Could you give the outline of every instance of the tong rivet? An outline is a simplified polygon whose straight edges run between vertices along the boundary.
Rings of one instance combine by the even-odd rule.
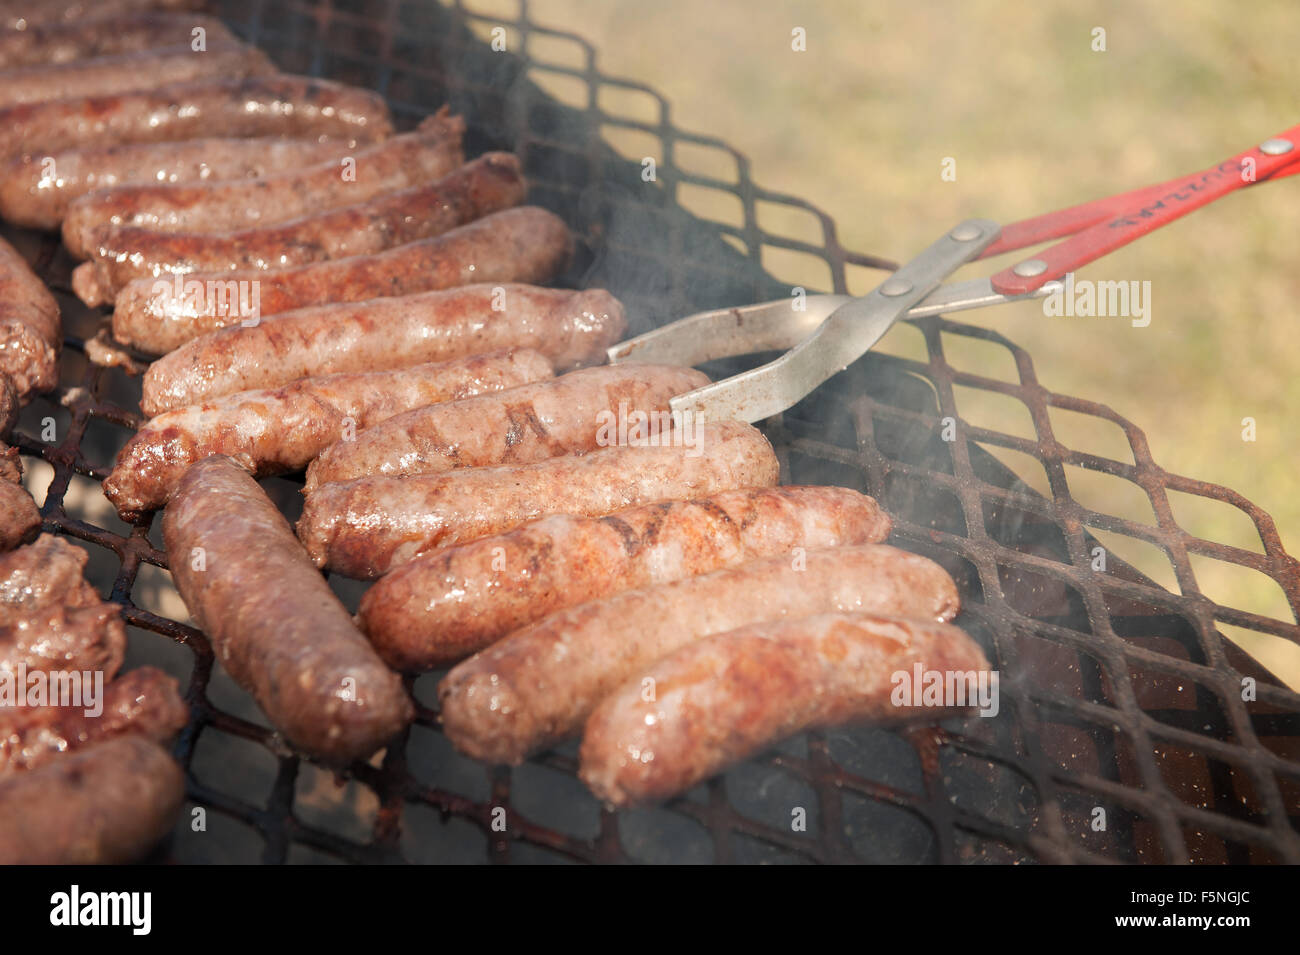
[[[1030,259],[1016,265],[1013,269],[1014,274],[1021,277],[1033,277],[1041,274],[1047,270],[1047,263],[1041,259]]]
[[[1289,152],[1295,147],[1292,141],[1282,138],[1274,138],[1261,143],[1258,148],[1263,153],[1267,155],[1281,155]]]
[[[971,241],[979,237],[983,234],[983,230],[978,226],[972,223],[963,223],[952,230],[949,235],[953,239],[957,241],[966,242]]]
[[[913,288],[913,284],[904,279],[892,278],[884,282],[880,287],[880,291],[882,295],[889,297],[896,297],[910,292]]]

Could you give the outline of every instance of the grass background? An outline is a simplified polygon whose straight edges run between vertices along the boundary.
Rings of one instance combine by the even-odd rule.
[[[757,183],[808,199],[835,217],[845,247],[905,261],[962,218],[979,215],[1006,222],[1202,169],[1300,121],[1300,59],[1295,54],[1300,8],[1291,0],[1263,0],[1244,7],[1207,0],[1030,4],[1005,0],[879,2],[699,0],[530,0],[532,21],[578,34],[594,44],[602,72],[647,83],[668,98],[676,126],[717,135],[749,157]],[[1106,403],[1145,430],[1156,462],[1169,470],[1234,488],[1272,514],[1289,553],[1300,553],[1300,516],[1295,449],[1300,438],[1300,276],[1295,239],[1300,213],[1300,176],[1234,194],[1081,270],[1079,278],[1151,281],[1151,324],[1134,329],[1126,319],[1044,317],[1040,304],[1028,303],[956,316],[997,329],[1029,351],[1046,388]],[[1203,592],[1220,603],[1294,621],[1280,587],[1262,574],[1200,559],[1193,566]],[[1262,551],[1251,522],[1236,508],[1176,494],[1175,514],[1185,528],[1208,539]],[[1146,497],[1125,481],[1092,480],[1082,471],[1070,475],[1072,492],[1098,510],[1154,523]],[[1234,629],[1229,633],[1300,688],[1300,647]],[[793,253],[764,259],[771,272],[792,284],[826,287],[826,267]],[[1171,566],[1157,549],[1113,537],[1114,552],[1176,591]],[[975,423],[1006,421],[1007,410],[969,395],[958,411]],[[702,189],[682,199],[697,212],[726,221],[736,213]],[[1127,451],[1121,431],[1112,427],[1082,449],[1115,456]],[[471,12],[517,17],[517,0],[465,0]],[[1011,454],[1003,458],[1031,484],[1046,488],[1039,466]],[[611,143],[633,159],[646,154],[644,141],[611,133]],[[570,100],[574,87],[534,76],[558,96]],[[905,350],[907,329],[898,328],[882,345]],[[956,159],[956,182],[939,176],[944,156]],[[1242,441],[1242,418],[1255,418],[1258,439]],[[793,28],[806,30],[807,52],[791,50]],[[1093,51],[1093,30],[1105,29],[1106,51]],[[957,277],[989,274],[989,265],[975,265]]]

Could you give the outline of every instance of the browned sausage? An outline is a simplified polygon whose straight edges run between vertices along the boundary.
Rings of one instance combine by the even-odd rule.
[[[779,468],[774,451],[760,432],[748,425],[730,422],[699,428],[689,444],[609,447],[581,456],[563,456],[525,465],[459,469],[453,472],[405,477],[373,477],[320,486],[308,496],[297,530],[315,564],[358,578],[376,577],[421,552],[498,533],[550,514],[601,515],[654,501],[700,497],[735,488],[776,484]]]
[[[29,772],[16,773],[0,781],[0,864],[80,865],[126,863],[141,857],[173,828],[184,799],[184,777],[178,765],[164,749],[141,735],[129,734],[91,746]]]
[[[159,742],[169,741],[188,721],[189,709],[177,693],[177,680],[152,667],[142,667],[130,671],[103,687],[102,697],[92,702],[88,697],[69,705],[26,706],[0,709],[0,775],[21,770],[29,771],[65,753],[77,750],[126,733],[137,733]]]
[[[692,501],[672,501],[635,507],[600,518],[554,515],[504,534],[423,554],[385,574],[363,597],[357,619],[382,658],[395,668],[412,671],[436,668],[456,661],[553,612],[623,591],[671,582],[760,558],[791,553],[797,548],[817,548],[882,541],[890,534],[890,520],[871,497],[840,487],[774,487],[729,491]]]
[[[40,65],[0,73],[0,109],[31,103],[78,97],[99,97],[142,89],[220,78],[229,80],[275,73],[276,69],[264,53],[254,48],[238,44],[219,44],[197,52],[187,43],[155,50],[120,54],[54,66]]]
[[[366,758],[403,730],[413,718],[413,707],[398,676],[384,666],[319,573],[315,572],[285,519],[251,477],[227,457],[209,457],[187,472],[164,514],[163,534],[176,586],[231,676],[252,694],[272,722],[297,748],[335,764]]]
[[[151,364],[143,379],[142,411],[150,416],[234,392],[282,385],[299,378],[338,373],[383,370],[431,361],[440,361],[517,346],[537,350],[549,359],[558,372],[605,361],[605,349],[622,339],[626,326],[623,308],[613,296],[601,289],[576,292],[505,283],[498,286],[474,285],[450,290],[314,307],[271,315],[256,326],[227,328],[196,338]]]
[[[0,24],[6,29],[23,31],[35,25],[66,23],[76,23],[89,20],[106,30],[114,29],[112,18],[143,11],[186,10],[203,5],[199,0],[5,0],[0,5]]]
[[[263,476],[300,470],[323,449],[339,440],[354,440],[356,432],[410,408],[513,387],[552,375],[550,365],[540,354],[525,350],[486,355],[392,371],[303,379],[276,390],[243,392],[158,416],[143,426],[119,452],[112,472],[103,483],[104,493],[122,515],[134,517],[163,505],[190,465],[213,454],[227,455],[250,473]]]
[[[115,339],[151,353],[166,353],[198,335],[246,320],[245,310],[263,316],[329,302],[355,301],[448,288],[475,281],[536,283],[550,280],[564,270],[572,254],[573,242],[566,226],[558,217],[538,207],[523,207],[497,213],[437,237],[415,242],[373,255],[353,257],[266,272],[195,273],[175,281],[144,279],[129,283],[118,293],[112,323]]]
[[[553,379],[517,387],[504,392],[418,408],[394,416],[347,441],[335,442],[309,466],[304,491],[309,493],[318,485],[373,475],[396,476],[447,471],[455,468],[526,464],[560,455],[589,452],[601,446],[602,420],[635,415],[669,415],[669,399],[709,383],[707,375],[686,367],[629,363],[581,370]]]
[[[21,402],[25,402],[33,392],[49,391],[57,383],[58,373],[57,363],[62,341],[60,311],[57,302],[39,277],[34,274],[23,257],[4,240],[0,238],[0,371],[10,378]]]
[[[267,135],[327,135],[342,138],[382,138],[392,129],[386,105],[379,94],[318,79],[280,75],[242,79],[179,84],[162,88],[23,104],[0,110],[0,128],[6,129],[5,155],[47,155],[57,150],[83,146],[133,142],[153,142],[216,136]]]
[[[618,807],[665,800],[776,742],[803,730],[866,720],[878,723],[947,718],[953,710],[894,704],[895,673],[911,673],[914,667],[975,678],[989,666],[979,647],[966,633],[950,625],[912,619],[855,613],[822,615],[754,625],[692,642],[627,680],[597,706],[585,725],[580,776],[603,802]]]
[[[877,543],[810,551],[803,555],[772,557],[659,586],[630,591],[561,611],[496,643],[451,670],[439,686],[442,722],[449,738],[459,751],[492,763],[519,763],[530,753],[576,733],[599,701],[675,650],[701,638],[761,622],[840,611],[865,611],[937,620],[949,620],[959,609],[956,587],[941,567],[922,557]]]
[[[113,20],[111,27],[96,19],[30,24],[22,31],[0,32],[0,69],[7,70],[39,64],[58,64],[100,57],[148,51],[194,39],[193,30],[202,28],[205,41],[209,46],[237,41],[235,37],[218,18],[194,13],[172,13],[145,11],[121,15]]]
[[[383,195],[362,203],[316,214],[286,223],[219,234],[162,232],[135,227],[109,227],[97,234],[89,261],[73,271],[72,286],[82,300],[93,305],[112,301],[120,289],[131,280],[203,272],[280,269],[325,260],[371,254],[443,233],[481,217],[522,203],[528,190],[516,156],[492,152],[469,163],[434,183]]]
[[[106,226],[150,228],[155,230],[214,233],[284,222],[323,211],[362,202],[384,193],[435,181],[463,164],[464,120],[443,110],[423,121],[415,131],[386,139],[381,135],[368,138],[384,140],[355,152],[341,150],[313,165],[288,169],[248,182],[243,180],[123,185],[81,197],[69,205],[62,229],[64,244],[76,258],[87,259],[98,231]],[[213,161],[227,162],[220,153]]]
[[[115,604],[103,602],[93,587],[83,579],[83,570],[88,559],[85,551],[53,535],[42,535],[33,543],[0,556],[0,671],[103,670],[106,679],[111,679],[122,665],[126,644],[125,629]]]
[[[16,387],[10,375],[0,370],[0,437],[8,437],[17,420],[21,405]],[[17,481],[21,479],[21,470],[19,466],[18,476],[12,479]],[[7,456],[11,448],[4,452]]]
[[[52,230],[59,229],[70,204],[81,196],[123,184],[172,184],[198,181],[247,180],[330,161],[337,164],[339,157],[353,153],[357,142],[324,138],[288,139],[273,136],[235,139],[198,139],[175,142],[127,144],[57,151],[49,156],[14,157],[0,168],[0,217],[23,227]]]

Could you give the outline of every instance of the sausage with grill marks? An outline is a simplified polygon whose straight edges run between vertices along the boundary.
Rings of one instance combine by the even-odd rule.
[[[231,300],[256,297],[259,314],[265,316],[308,306],[443,289],[480,281],[543,283],[563,272],[571,257],[574,243],[564,223],[556,215],[536,207],[523,207],[497,213],[444,234],[373,255],[353,257],[266,272],[193,273],[174,282],[148,279],[133,281],[119,291],[112,320],[114,338],[150,353],[164,353],[199,335],[246,320]]]
[[[110,28],[102,21],[94,19],[33,24],[21,31],[0,32],[0,70],[10,70],[33,65],[53,65],[122,54],[146,52],[193,39],[193,30],[202,29],[208,47],[224,43],[234,43],[238,40],[219,19],[207,15],[145,11],[125,14],[115,17]]]
[[[365,201],[384,193],[436,181],[463,165],[464,120],[445,109],[421,122],[415,131],[385,138],[386,130],[367,130],[368,136],[353,134],[348,138],[383,140],[354,152],[337,151],[314,165],[292,167],[250,181],[241,180],[121,185],[79,198],[69,206],[61,228],[65,246],[78,259],[88,258],[98,232],[105,227],[141,227],[155,230],[218,233],[283,222]],[[220,152],[211,161],[224,164],[230,161]]]
[[[694,435],[664,438],[659,446],[622,446],[605,448],[580,456],[568,455],[525,465],[458,469],[452,472],[401,477],[371,477],[320,486],[309,494],[297,530],[315,564],[358,578],[375,577],[425,551],[499,533],[550,514],[601,515],[655,501],[701,497],[734,488],[775,485],[780,469],[771,445],[756,428],[736,422],[701,426]]]
[[[58,358],[63,340],[59,306],[41,279],[32,272],[25,259],[8,243],[0,238],[0,372],[9,378],[20,402],[25,402],[32,393],[48,391],[58,382]]]
[[[138,143],[57,151],[49,156],[16,157],[0,167],[0,217],[24,227],[57,231],[70,205],[81,196],[120,185],[137,184],[171,184],[197,181],[248,180],[327,161],[338,162],[338,158],[355,152],[357,141],[324,138],[294,139],[275,137],[199,139],[160,143]]]
[[[88,865],[133,862],[168,834],[178,817],[184,798],[184,774],[168,753],[156,743],[138,734],[127,734],[72,753],[29,772],[15,773],[0,781],[0,864]]]
[[[155,89],[29,103],[0,110],[0,127],[7,131],[9,146],[4,148],[4,155],[47,155],[53,151],[81,146],[191,139],[199,137],[257,135],[325,135],[343,138],[382,138],[392,130],[386,103],[378,94],[324,80],[285,75],[239,79],[178,84]]]
[[[382,663],[320,574],[314,569],[284,518],[254,480],[232,460],[218,456],[203,460],[188,470],[163,516],[163,535],[177,588],[231,676],[250,693],[291,744],[330,763],[341,764],[368,757],[403,730],[415,714],[400,678]]]
[[[786,556],[767,558],[664,585],[629,591],[555,613],[496,643],[452,669],[438,687],[442,722],[449,739],[461,752],[489,762],[517,764],[532,752],[575,734],[598,703],[626,681],[640,678],[655,662],[693,641],[756,623],[832,612],[861,611],[945,621],[956,615],[959,602],[954,583],[940,566],[924,558],[879,543],[808,551],[802,561]]]
[[[103,483],[104,493],[122,515],[134,517],[163,505],[190,465],[213,454],[226,455],[255,476],[264,476],[300,470],[326,447],[376,423],[411,408],[509,388],[551,376],[552,370],[545,358],[533,351],[517,350],[392,371],[304,379],[275,390],[242,392],[199,405],[163,414],[144,424],[119,452],[112,472]]]
[[[97,235],[90,261],[73,270],[72,285],[81,299],[92,306],[113,300],[121,287],[132,280],[198,272],[280,269],[319,261],[370,254],[438,235],[483,216],[521,204],[528,190],[517,157],[507,153],[490,153],[469,163],[434,183],[383,195],[362,203],[324,212],[286,223],[220,234],[161,232],[135,227],[109,227]]]
[[[627,418],[632,414],[669,416],[669,399],[709,383],[707,375],[686,367],[628,363],[580,370],[553,380],[540,381],[498,393],[412,409],[367,429],[350,440],[332,444],[309,466],[304,490],[309,493],[320,484],[344,481],[371,475],[397,476],[447,471],[456,468],[529,463],[561,455],[588,452],[601,446],[602,436],[618,435],[606,419]]]
[[[413,671],[431,669],[460,660],[512,632],[557,611],[626,590],[667,583],[756,559],[807,549],[883,541],[892,523],[872,498],[847,488],[785,486],[728,491],[691,501],[669,501],[632,508],[599,518],[556,514],[504,534],[422,554],[379,579],[363,597],[356,618],[383,659],[395,668]]]
[[[32,770],[65,753],[75,751],[108,739],[130,733],[136,733],[161,743],[168,741],[188,722],[189,710],[177,691],[177,681],[160,670],[146,666],[129,671],[106,685],[93,710],[86,694],[72,705],[50,705],[0,710],[0,778],[10,772]]]
[[[39,65],[0,73],[0,109],[24,104],[79,97],[98,97],[173,84],[192,83],[211,78],[235,79],[275,73],[276,69],[267,56],[255,48],[236,43],[214,45],[203,51],[196,51],[187,43],[155,50],[127,53],[53,66]]]
[[[989,665],[978,645],[964,631],[947,624],[871,614],[830,614],[753,625],[690,643],[626,681],[597,706],[585,724],[580,775],[597,797],[617,808],[665,800],[776,742],[803,730],[861,721],[884,723],[948,717],[953,711],[893,703],[894,674],[920,665],[928,671],[977,675]]]
[[[282,385],[299,378],[348,372],[375,371],[517,347],[529,348],[546,355],[558,372],[605,361],[605,349],[622,339],[627,325],[621,303],[604,290],[569,291],[514,284],[466,286],[450,290],[306,308],[269,316],[256,326],[224,328],[193,340],[152,363],[143,377],[142,411],[150,416],[234,392]]]

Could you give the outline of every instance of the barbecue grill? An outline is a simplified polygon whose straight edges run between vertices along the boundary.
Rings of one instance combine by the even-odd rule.
[[[853,728],[804,734],[657,809],[604,811],[576,779],[576,745],[570,743],[514,769],[490,768],[456,755],[437,727],[435,673],[413,681],[418,721],[382,758],[336,775],[291,752],[221,669],[170,584],[158,525],[120,523],[98,489],[116,451],[138,424],[139,379],[86,360],[86,345],[102,318],[70,295],[70,262],[54,237],[11,233],[64,305],[67,335],[61,387],[25,409],[15,436],[30,472],[48,531],[69,536],[91,551],[90,576],[121,605],[132,636],[127,664],[154,663],[180,677],[194,716],[174,748],[189,777],[187,812],[153,861],[834,862],[1300,862],[1300,698],[1219,633],[1222,624],[1300,643],[1300,626],[1215,603],[1198,588],[1194,554],[1270,576],[1300,614],[1300,565],[1284,551],[1271,517],[1230,490],[1169,473],[1154,463],[1142,431],[1102,404],[1050,392],[1037,381],[1030,355],[993,331],[936,317],[913,321],[923,358],[871,353],[764,428],[780,455],[783,482],[843,484],[877,496],[897,520],[893,542],[937,560],[955,576],[966,608],[956,622],[975,637],[1001,674],[1001,714],[896,730]],[[757,187],[744,157],[717,139],[681,131],[654,90],[600,73],[593,49],[577,36],[533,25],[523,4],[512,20],[418,0],[223,0],[212,7],[285,69],[364,85],[385,93],[404,128],[448,102],[469,121],[468,150],[509,149],[519,154],[534,185],[533,200],[563,216],[580,240],[579,257],[563,284],[606,286],[627,304],[633,335],[698,310],[791,295],[761,264],[764,248],[798,251],[826,263],[829,291],[845,294],[855,268],[889,268],[889,262],[843,249],[829,216],[805,202]],[[1197,538],[1174,519],[1171,490],[1240,509],[1259,535],[1257,551]],[[1156,523],[1136,524],[1078,501],[1067,468],[1108,475],[1149,499]],[[1093,529],[1151,545],[1168,558],[1178,590],[1167,589],[1111,554],[1099,569]],[[971,424],[959,396],[976,393],[1019,403],[1032,420],[1033,438]],[[1074,446],[1060,426],[1070,412],[1123,433],[1131,461]],[[604,142],[602,128],[640,131],[656,141],[654,182]],[[699,218],[680,204],[689,189],[732,196],[744,213],[739,227]],[[819,242],[760,227],[759,204],[796,212],[819,223]],[[1049,495],[1032,490],[990,448],[1027,455],[1045,472]],[[279,478],[264,483],[293,519],[299,507],[296,484]],[[584,105],[568,107],[543,91],[543,77],[574,85]],[[334,579],[336,589],[354,610],[360,585]],[[194,831],[195,807],[204,808],[206,830]]]

